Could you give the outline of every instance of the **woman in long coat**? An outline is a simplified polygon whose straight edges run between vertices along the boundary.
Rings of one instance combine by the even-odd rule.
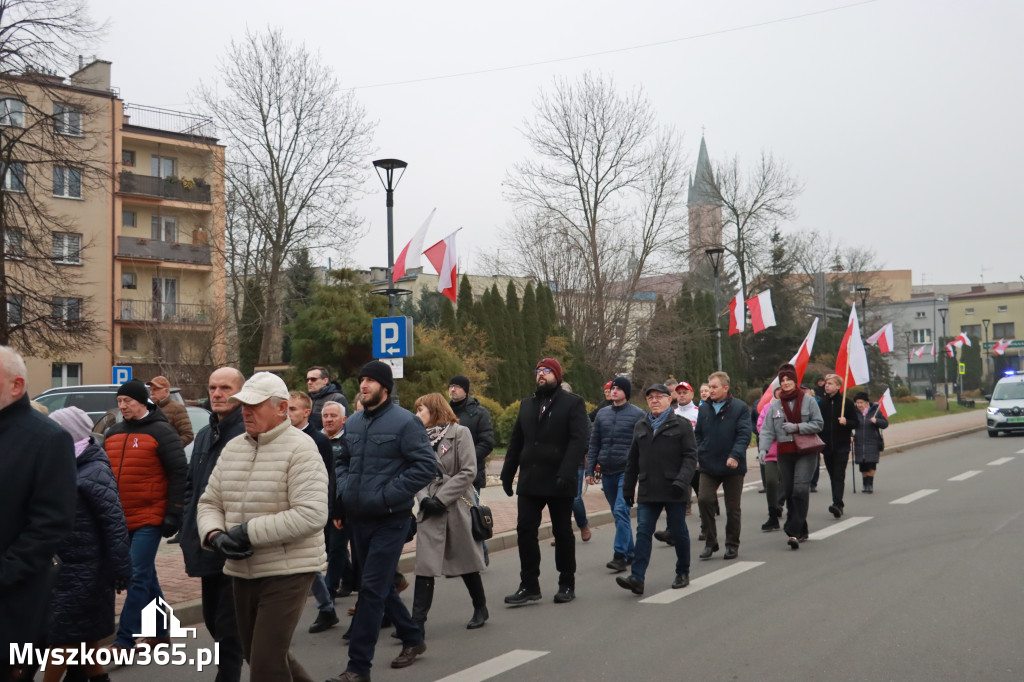
[[[877,403],[871,403],[868,394],[860,391],[854,398],[854,405],[860,415],[859,423],[854,432],[854,456],[862,475],[863,493],[873,493],[873,482],[877,465],[880,458],[880,452],[885,448],[881,430],[887,428],[888,422],[881,412]]]
[[[485,567],[482,543],[473,539],[470,508],[475,502],[473,483],[476,473],[476,458],[474,444],[469,429],[460,425],[447,400],[440,393],[431,393],[417,399],[415,403],[416,413],[426,428],[437,459],[437,476],[417,497],[419,505],[416,546],[415,585],[412,618],[422,626],[425,621],[433,599],[435,576],[461,577],[471,597],[474,611],[466,629],[481,628],[489,617],[480,571]]]
[[[51,600],[48,643],[50,647],[78,647],[83,642],[88,649],[95,649],[100,641],[114,633],[114,592],[126,589],[131,577],[130,547],[125,517],[120,503],[116,483],[105,451],[90,437],[91,419],[76,406],[53,411],[50,417],[71,433],[75,443],[77,471],[77,499],[73,531],[57,552],[63,563]],[[65,665],[48,665],[43,682],[56,682],[63,677]],[[91,680],[108,680],[101,665],[95,664],[84,668],[83,673]]]

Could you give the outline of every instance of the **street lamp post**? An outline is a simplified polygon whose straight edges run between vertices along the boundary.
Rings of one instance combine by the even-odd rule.
[[[855,291],[860,295],[862,304],[861,331],[862,338],[863,338],[866,321],[866,301],[871,289],[865,286],[856,287]]]
[[[905,331],[905,335],[907,346],[908,359],[907,362],[907,387],[911,394],[913,394],[911,387],[911,366],[912,352],[911,343],[912,331]]]
[[[983,319],[982,321],[984,328],[984,346],[986,353],[986,357],[983,374],[983,383],[987,383],[988,379],[989,367],[991,363],[991,350],[988,346],[988,341],[989,337],[988,334],[991,321],[990,319]]]
[[[945,348],[944,345],[942,349],[943,355],[943,367],[944,393],[946,400],[946,408],[948,411],[948,382],[947,369],[948,365],[947,360],[947,356],[945,352]],[[938,311],[941,317],[942,323],[942,336],[940,340],[946,338],[946,319],[949,309],[947,308],[939,308]]]
[[[404,173],[408,163],[397,159],[380,159],[372,162],[386,191],[387,226],[388,248],[388,287],[386,291],[376,292],[388,295],[389,311],[389,316],[393,316],[395,311],[395,295],[400,292],[394,288],[394,252],[393,229],[394,190]],[[394,175],[398,170],[397,179]]]
[[[714,284],[715,329],[717,341],[717,370],[722,372],[721,330],[719,322],[719,269],[724,252],[724,248],[717,247],[705,249],[705,254],[713,268]]]

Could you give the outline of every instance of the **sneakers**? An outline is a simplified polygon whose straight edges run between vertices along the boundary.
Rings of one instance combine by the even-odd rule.
[[[690,583],[689,574],[680,573],[676,574],[675,578],[671,586],[672,589],[680,589],[688,586]]]
[[[591,530],[588,524],[584,526],[580,527],[581,540],[584,542],[590,541],[592,534]]]
[[[504,598],[504,603],[511,605],[523,605],[530,601],[536,601],[543,598],[539,589],[531,590],[521,585],[514,594],[509,595]]]
[[[320,611],[317,616],[314,622],[308,629],[308,633],[319,633],[327,630],[340,622],[334,608],[329,611]]]
[[[612,560],[605,564],[607,568],[617,573],[625,571],[631,562],[627,557],[619,553],[615,553]]]
[[[632,575],[627,577],[621,576],[616,577],[616,583],[621,587],[625,589],[631,590],[634,595],[643,595],[644,591],[644,582]]]
[[[567,603],[575,599],[575,595],[574,588],[567,586],[561,586],[555,595],[553,601],[558,604]]]
[[[833,516],[837,519],[841,518],[843,514],[843,509],[833,504],[828,507],[828,511],[833,514]]]
[[[768,520],[761,526],[761,530],[764,532],[776,531],[780,529],[780,525],[777,516],[770,516]]]
[[[422,654],[427,650],[424,641],[414,647],[404,647],[399,655],[391,663],[391,668],[402,668],[410,666],[414,661],[417,656]]]

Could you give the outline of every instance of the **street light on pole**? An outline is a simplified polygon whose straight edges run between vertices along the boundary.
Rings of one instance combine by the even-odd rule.
[[[984,326],[984,346],[986,353],[986,357],[983,374],[983,382],[987,380],[989,370],[989,366],[991,362],[991,350],[988,346],[988,333],[991,320],[989,319],[983,319],[982,322]]]
[[[724,252],[724,248],[719,247],[705,249],[705,254],[713,268],[714,284],[715,329],[717,341],[717,370],[722,372],[721,330],[719,323],[719,270]]]
[[[864,335],[864,326],[866,322],[866,301],[870,292],[870,288],[865,286],[856,287],[855,291],[860,295],[862,304],[861,331],[862,338]]]
[[[945,352],[945,345],[942,349],[943,355],[943,368],[944,390],[944,395],[946,399],[946,408],[948,411],[948,382],[947,369],[948,365],[947,360],[947,355]],[[939,308],[938,311],[942,320],[942,339],[946,339],[946,319],[949,309],[947,308]]]
[[[912,352],[911,343],[912,331],[905,331],[905,335],[907,346],[908,359],[907,362],[907,387],[911,394],[913,394],[911,387],[911,366]]]
[[[387,265],[388,287],[386,291],[374,292],[388,295],[389,316],[393,316],[395,311],[395,295],[400,292],[395,289],[393,276],[394,256],[393,225],[394,190],[404,173],[408,163],[397,159],[381,159],[373,161],[373,165],[386,191],[387,228],[388,246],[388,258]],[[397,178],[394,176],[398,170]]]

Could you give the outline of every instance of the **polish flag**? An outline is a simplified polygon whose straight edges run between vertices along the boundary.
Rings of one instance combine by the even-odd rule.
[[[959,347],[963,345],[972,346],[972,343],[968,336],[964,331],[956,337],[955,344]]]
[[[897,412],[889,389],[887,388],[880,399],[879,406],[880,410],[885,418],[888,419]]]
[[[437,291],[441,293],[454,303],[457,299],[457,277],[456,238],[457,230],[423,252],[434,267],[439,276]]]
[[[798,385],[802,381],[812,353],[815,340],[818,323],[818,318],[815,318],[807,335],[801,344],[796,354],[791,358],[790,362],[796,369]],[[773,399],[775,389],[780,385],[777,375],[759,401],[757,407],[758,415],[766,404]]]
[[[1007,341],[1001,338],[994,346],[991,351],[996,355],[1003,355],[1005,352],[1011,345],[1013,341]]]
[[[836,369],[835,373],[844,379],[843,384],[849,386],[862,385],[867,383],[870,379],[870,375],[866,353],[860,332],[855,303],[851,309],[848,325],[836,358]]]
[[[407,271],[420,266],[420,256],[423,251],[423,245],[426,233],[436,210],[436,207],[429,215],[421,227],[415,234],[410,242],[403,248],[394,264],[393,271],[393,280],[397,281],[406,275]]]
[[[731,336],[744,330],[746,313],[744,306],[742,291],[729,301],[730,318],[728,335]]]
[[[945,347],[946,352],[948,356],[952,358],[955,357],[954,343],[947,343]]]
[[[936,357],[936,347],[934,341],[931,345],[931,357]]]
[[[755,334],[769,327],[776,326],[776,320],[771,300],[770,290],[767,290],[746,301],[747,306],[751,312],[752,329]]]
[[[871,345],[877,344],[882,354],[892,352],[894,348],[894,332],[893,323],[888,323],[867,339],[867,343]]]
[[[921,346],[915,351],[914,352],[914,356],[918,358],[922,358],[926,347],[925,346]]]

